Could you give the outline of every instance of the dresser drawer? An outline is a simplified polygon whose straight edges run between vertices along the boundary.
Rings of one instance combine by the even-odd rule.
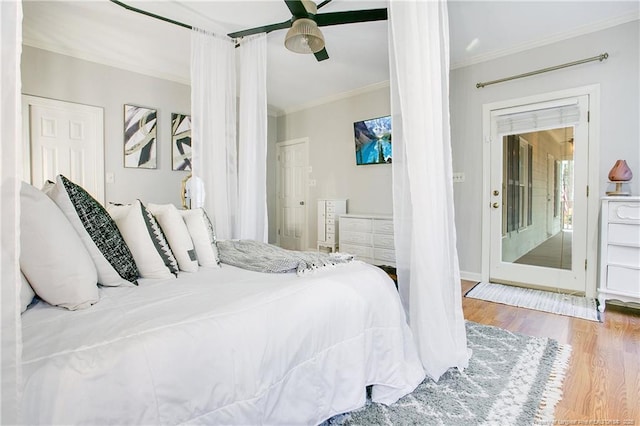
[[[394,250],[384,249],[375,248],[374,251],[374,258],[376,262],[376,263],[380,263],[380,261],[390,263],[394,263],[395,265],[395,252]]]
[[[609,265],[607,268],[607,288],[611,290],[622,292],[634,297],[640,297],[640,269],[629,268]]]
[[[377,248],[395,249],[394,240],[394,235],[374,234],[374,245]]]
[[[340,235],[341,241],[350,244],[355,244],[359,245],[372,246],[373,244],[372,238],[372,234],[360,232],[346,231],[343,226]],[[341,225],[343,224],[341,221]]]
[[[364,261],[370,261],[373,256],[373,249],[370,247],[360,246],[348,244],[340,244],[339,250],[341,253],[345,253],[353,255],[359,260],[370,259]]]
[[[635,245],[635,246],[639,245],[640,239],[640,226],[636,225],[620,223],[609,223],[608,228],[608,243],[624,244]]]
[[[326,220],[326,224],[329,225],[335,225],[335,220],[332,216],[331,218],[327,217]]]
[[[372,232],[372,221],[369,219],[358,218],[342,217],[340,221],[341,230],[345,231],[366,232]]]
[[[608,264],[640,268],[640,247],[619,246],[613,245],[609,245],[607,251],[607,260]]]
[[[330,243],[336,242],[335,241],[335,234],[331,233],[327,233],[325,236],[325,242]]]
[[[640,204],[636,203],[632,203],[620,201],[613,201],[609,202],[608,213],[610,222],[618,222],[634,224],[640,224]]]
[[[394,227],[393,222],[392,220],[380,219],[375,219],[374,222],[374,231],[375,233],[386,234],[393,234],[394,232]]]

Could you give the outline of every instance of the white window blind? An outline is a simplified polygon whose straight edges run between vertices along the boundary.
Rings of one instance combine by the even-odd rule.
[[[578,103],[568,105],[552,106],[529,110],[521,111],[509,113],[504,113],[496,117],[497,130],[498,134],[519,134],[537,130],[544,130],[553,128],[573,126],[580,121],[580,108]],[[536,106],[531,107],[536,108]]]

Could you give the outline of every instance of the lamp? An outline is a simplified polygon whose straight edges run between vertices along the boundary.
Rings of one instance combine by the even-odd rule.
[[[306,18],[300,18],[295,20],[285,36],[285,44],[286,48],[293,52],[305,54],[320,52],[325,46],[325,41],[322,33],[314,20]]]
[[[630,195],[630,193],[622,190],[622,184],[630,181],[633,175],[625,160],[617,160],[613,167],[609,172],[608,177],[610,182],[615,183],[616,187],[614,191],[607,191],[606,194],[609,195]]]

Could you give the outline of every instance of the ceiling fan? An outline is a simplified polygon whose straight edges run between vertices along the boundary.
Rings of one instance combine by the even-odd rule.
[[[313,53],[319,62],[329,58],[325,46],[324,36],[318,27],[363,22],[387,20],[387,8],[378,9],[360,10],[338,12],[320,13],[316,11],[333,0],[325,0],[317,5],[312,0],[284,0],[292,15],[291,20],[235,32],[227,35],[232,38],[238,38],[259,33],[268,33],[275,30],[289,28],[285,40],[285,48],[297,53]]]

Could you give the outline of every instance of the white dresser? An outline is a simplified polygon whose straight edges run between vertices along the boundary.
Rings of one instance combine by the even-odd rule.
[[[606,300],[613,299],[625,302],[633,302],[640,303],[640,197],[628,197],[612,196],[602,198],[600,248],[600,275],[598,292],[599,310],[604,312]]]
[[[354,214],[348,214],[340,216],[341,231],[339,241],[339,247],[340,251],[354,255],[358,259],[376,265],[383,265],[395,267],[395,255],[393,218],[389,216],[368,215]]]
[[[347,199],[318,199],[317,208],[318,225],[317,234],[317,249],[319,250],[323,247],[328,248],[334,253],[338,242],[339,230],[339,216],[346,213],[347,209]]]

